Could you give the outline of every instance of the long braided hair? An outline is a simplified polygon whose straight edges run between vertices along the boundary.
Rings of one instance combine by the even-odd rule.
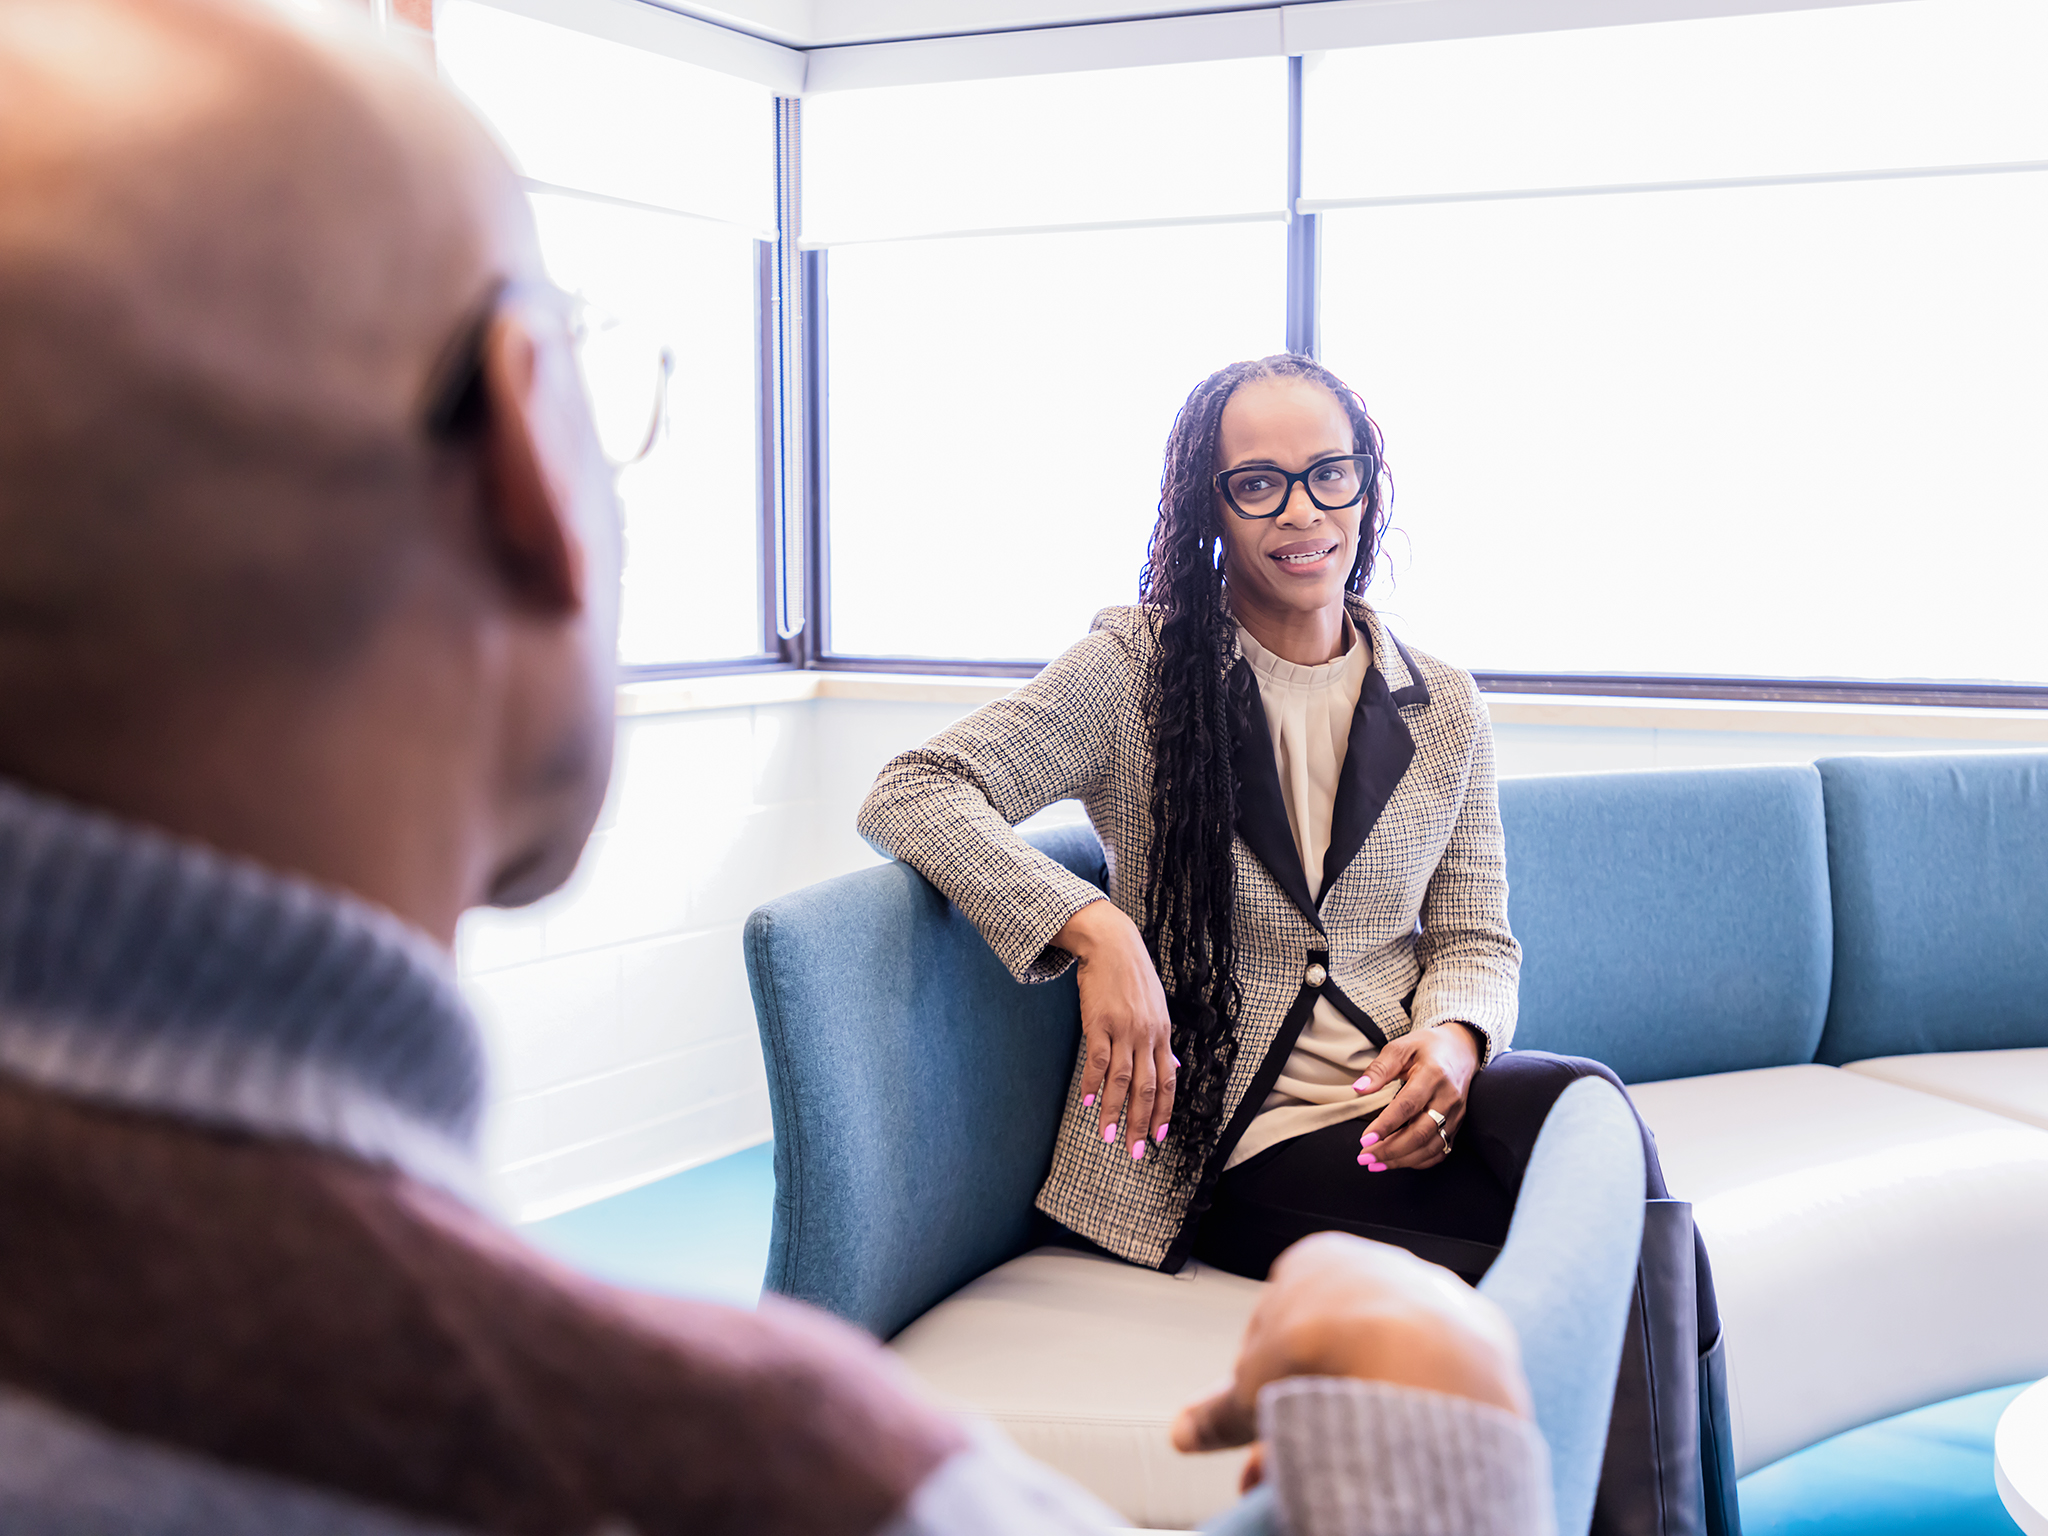
[[[1140,601],[1156,610],[1160,626],[1156,662],[1146,682],[1145,705],[1157,731],[1150,808],[1153,835],[1145,867],[1145,940],[1158,965],[1172,1020],[1172,1048],[1180,1061],[1170,1150],[1177,1184],[1194,1187],[1223,1129],[1226,1092],[1236,1056],[1240,996],[1236,978],[1234,843],[1237,802],[1234,745],[1246,699],[1233,700],[1228,671],[1235,631],[1227,600],[1221,518],[1227,515],[1214,484],[1221,416],[1235,390],[1257,379],[1303,379],[1327,388],[1351,418],[1355,452],[1372,458],[1355,558],[1345,589],[1356,594],[1366,586],[1387,516],[1381,436],[1360,398],[1330,371],[1305,356],[1283,354],[1223,367],[1196,386],[1175,419],[1166,447],[1159,512],[1140,583]]]

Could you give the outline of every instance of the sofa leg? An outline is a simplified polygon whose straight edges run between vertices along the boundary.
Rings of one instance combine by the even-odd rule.
[[[1709,1536],[1701,1457],[1702,1358],[1699,1343],[1695,1242],[1690,1203],[1653,1199],[1646,1204],[1643,1249],[1624,1342],[1608,1438],[1591,1528],[1593,1536]]]

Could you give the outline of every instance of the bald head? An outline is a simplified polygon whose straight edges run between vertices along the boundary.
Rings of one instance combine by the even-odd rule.
[[[430,83],[365,40],[322,39],[268,7],[208,0],[0,0],[0,546],[0,651],[31,644],[42,667],[176,651],[210,667],[260,633],[266,655],[316,656],[346,645],[391,586],[425,471],[420,408],[435,361],[496,278],[535,270],[516,184],[482,132]]]
[[[258,0],[0,0],[0,772],[356,889],[447,937],[463,905],[532,897],[565,877],[596,813],[608,766],[617,510],[558,306],[526,299],[544,287],[531,219],[515,176],[489,136],[434,81],[367,35],[319,32]],[[470,382],[463,431],[429,429],[436,389]]]

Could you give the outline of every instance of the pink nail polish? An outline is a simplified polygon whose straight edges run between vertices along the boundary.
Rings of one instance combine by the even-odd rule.
[[[1362,1166],[1369,1166],[1372,1160],[1368,1154],[1362,1152],[1357,1159],[1358,1164]]]
[[[1369,1165],[1369,1171],[1376,1173],[1388,1171],[1388,1165],[1381,1162],[1375,1162]]]
[[[1143,1160],[1147,1144],[1142,1140],[1132,1143],[1131,1155],[1134,1162]]]
[[[1103,1137],[1106,1144],[1113,1144],[1117,1139],[1117,1128],[1113,1124],[1103,1128]]]
[[[1170,1127],[1170,1123],[1161,1123],[1155,1129],[1153,1140],[1155,1144],[1162,1144],[1167,1136]]]
[[[1371,1085],[1369,1076],[1362,1076],[1353,1082],[1353,1090],[1361,1093],[1370,1091]]]
[[[1093,1094],[1084,1095],[1083,1103],[1085,1107],[1093,1107],[1096,1096]]]
[[[1379,1139],[1377,1133],[1368,1132],[1362,1137],[1361,1144],[1362,1147],[1369,1147],[1377,1143]]]

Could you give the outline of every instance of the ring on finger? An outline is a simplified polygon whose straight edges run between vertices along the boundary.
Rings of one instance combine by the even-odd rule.
[[[1444,1153],[1447,1157],[1452,1151],[1452,1143],[1446,1128],[1446,1116],[1431,1108],[1424,1111],[1433,1122],[1442,1143]]]

